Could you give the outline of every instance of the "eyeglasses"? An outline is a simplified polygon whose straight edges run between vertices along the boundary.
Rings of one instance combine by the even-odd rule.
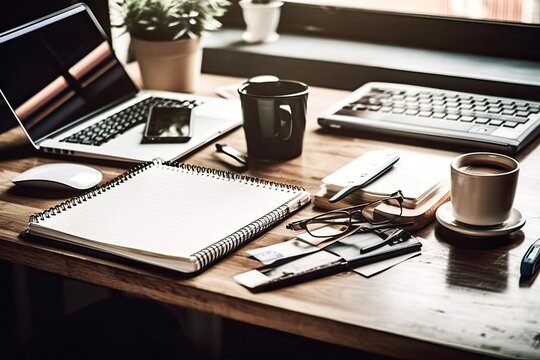
[[[396,222],[395,220],[401,216],[403,212],[403,195],[401,191],[397,191],[389,196],[375,201],[328,212],[309,218],[289,223],[286,227],[291,230],[305,230],[310,235],[317,238],[328,237],[334,237],[362,231],[371,231],[381,229],[408,226],[413,224],[410,222]]]

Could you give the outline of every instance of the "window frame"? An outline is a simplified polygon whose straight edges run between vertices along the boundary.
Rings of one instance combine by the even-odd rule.
[[[540,25],[511,23],[469,19],[398,13],[330,6],[321,6],[286,2],[283,7],[278,32],[283,33],[300,34],[312,36],[363,41],[375,43],[481,55],[536,61],[540,61],[540,47],[534,45],[540,37]],[[221,21],[225,26],[239,28],[245,27],[239,2],[235,1]]]

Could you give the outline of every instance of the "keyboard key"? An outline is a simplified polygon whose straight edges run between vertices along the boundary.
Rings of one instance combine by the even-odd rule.
[[[503,124],[504,127],[515,128],[518,124],[517,122],[507,121]]]
[[[512,109],[504,109],[502,112],[503,115],[511,115],[515,114],[516,111]]]
[[[494,119],[490,120],[489,124],[495,126],[501,126],[504,122],[500,120],[492,120]]]
[[[461,116],[461,117],[460,121],[465,122],[471,122],[476,118],[473,116]]]
[[[419,110],[417,109],[408,109],[405,111],[405,115],[413,116],[418,114],[419,112]]]
[[[519,117],[527,117],[529,116],[529,112],[527,111],[517,111],[515,115]]]
[[[459,119],[460,117],[460,115],[456,114],[448,114],[450,115],[446,116],[446,119],[449,120],[455,121]]]
[[[367,106],[362,104],[357,104],[353,106],[352,110],[356,111],[360,111],[368,109],[367,108]]]
[[[478,124],[486,124],[491,120],[488,118],[477,118],[474,122]]]

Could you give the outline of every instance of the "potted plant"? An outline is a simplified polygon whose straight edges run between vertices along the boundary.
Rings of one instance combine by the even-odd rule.
[[[140,66],[142,79],[145,88],[184,92],[192,92],[196,90],[201,71],[202,55],[201,35],[205,31],[217,30],[222,24],[215,18],[223,15],[230,4],[229,0],[114,0],[113,6],[120,20],[114,27],[124,27],[131,37],[131,48]]]
[[[279,23],[280,13],[283,2],[275,0],[241,0],[239,3],[242,9],[244,20],[246,24],[246,30],[243,34],[242,37],[244,41],[249,43],[270,42],[277,40],[280,35],[276,32]]]

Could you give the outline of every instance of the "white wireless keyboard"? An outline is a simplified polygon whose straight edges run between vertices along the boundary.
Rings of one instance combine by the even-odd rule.
[[[512,154],[519,151],[536,137],[540,131],[540,102],[483,95],[392,83],[372,83],[366,84],[352,93],[319,117],[319,124],[324,127],[362,130],[376,133],[391,134],[411,138],[436,140],[466,146],[472,148]]]

